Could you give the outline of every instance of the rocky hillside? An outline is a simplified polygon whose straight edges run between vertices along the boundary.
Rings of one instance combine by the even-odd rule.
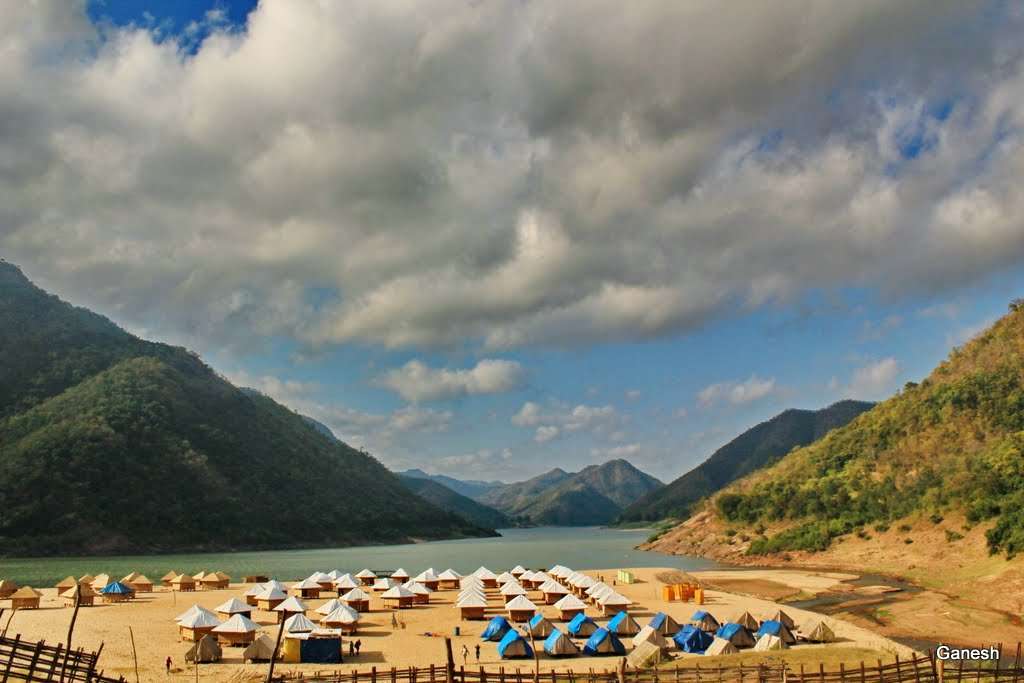
[[[982,527],[988,552],[1012,556],[1024,549],[1024,304],[1013,302],[1010,313],[951,355],[920,383],[908,383],[900,393],[806,447],[794,451],[769,468],[757,472],[723,490],[701,512],[667,535],[654,547],[712,555],[787,556],[791,553],[822,553],[848,537],[852,546],[895,534],[906,545],[916,544],[913,531],[929,524],[945,539],[940,554],[945,560],[962,554],[961,540]]]
[[[512,520],[499,511],[460,494],[430,479],[421,478],[399,475],[400,480],[412,492],[436,506],[451,513],[459,515],[474,524],[481,527],[495,529],[513,526]]]
[[[624,510],[617,521],[623,523],[660,520],[670,518],[685,518],[698,502],[736,480],[776,462],[793,449],[816,441],[833,429],[844,425],[875,404],[846,399],[818,411],[790,409],[746,431],[715,452],[703,463],[662,488],[656,489],[638,499]]]
[[[137,339],[98,314],[72,306],[38,289],[13,265],[0,261],[0,404],[0,552],[7,555],[110,553],[345,545],[494,534],[413,495],[375,459],[321,433],[300,416],[268,398],[233,387],[187,350]]]

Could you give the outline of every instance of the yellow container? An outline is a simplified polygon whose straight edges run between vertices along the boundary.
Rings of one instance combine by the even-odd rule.
[[[300,639],[294,638],[284,638],[281,648],[281,661],[291,663],[299,663],[301,660],[301,643]]]
[[[703,588],[697,587],[694,592],[694,597],[696,604],[700,605],[704,605],[704,592]]]
[[[662,587],[662,600],[671,602],[675,599],[673,591],[674,586],[667,585]]]

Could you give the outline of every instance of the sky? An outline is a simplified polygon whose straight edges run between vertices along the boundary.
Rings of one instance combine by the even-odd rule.
[[[315,418],[394,469],[413,467],[464,478],[518,481],[557,466],[571,470],[619,457],[668,482],[741,432],[787,408],[820,408],[842,398],[885,400],[996,319],[1024,289],[1024,6],[1009,1],[701,2],[402,1],[0,0],[0,254],[49,291],[105,314],[135,334],[193,348],[219,373]]]

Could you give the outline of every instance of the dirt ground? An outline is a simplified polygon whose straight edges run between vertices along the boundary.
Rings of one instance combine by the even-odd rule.
[[[852,534],[835,540],[830,548],[820,553],[794,552],[771,556],[748,556],[740,535],[727,535],[720,521],[701,513],[644,548],[668,553],[705,556],[738,565],[769,567],[780,570],[811,570],[877,574],[896,577],[916,585],[922,590],[889,595],[872,595],[870,590],[860,589],[863,599],[851,601],[848,609],[833,614],[889,637],[926,642],[948,642],[972,646],[1024,642],[1024,558],[1009,559],[988,554],[984,525],[969,527],[963,518],[951,515],[937,524],[927,519],[895,521],[886,531],[868,530],[864,539]],[[772,583],[759,586],[746,582],[741,586],[715,579],[715,584],[727,589],[779,600],[805,599],[806,595],[790,594],[778,574]]]
[[[92,650],[104,645],[100,662],[106,673],[135,679],[127,627],[133,628],[141,680],[195,680],[195,669],[183,661],[190,644],[179,640],[174,617],[195,603],[211,609],[231,597],[242,597],[246,586],[234,584],[229,590],[182,593],[163,591],[142,595],[132,603],[81,608],[73,644]],[[431,595],[431,604],[397,612],[405,628],[391,629],[391,610],[386,610],[375,595],[369,613],[363,615],[357,637],[362,640],[362,653],[356,658],[345,657],[345,664],[325,666],[278,664],[278,671],[335,670],[441,665],[445,658],[443,635],[452,635],[457,665],[462,665],[462,645],[471,652],[466,665],[530,669],[532,661],[509,662],[498,658],[496,644],[478,639],[485,623],[460,621],[454,602],[458,591],[441,591]],[[841,641],[830,645],[801,645],[785,653],[786,658],[852,662],[909,655],[911,651],[863,627],[840,620],[825,618]],[[8,633],[55,643],[64,641],[72,609],[61,606],[53,589],[43,589],[44,597],[40,610],[18,611],[14,616]],[[636,603],[631,611],[642,625],[653,614],[662,610],[684,623],[696,608],[695,604],[661,601],[661,584],[655,576],[664,569],[632,569],[640,581],[631,585],[620,585],[616,588]],[[780,606],[773,601],[718,591],[709,591],[705,608],[723,622],[747,610],[756,615],[771,613]],[[225,648],[223,662],[200,666],[200,678],[209,681],[241,680],[248,674],[265,673],[267,664],[243,664],[240,648]],[[542,669],[577,670],[613,668],[614,662],[608,658],[582,657],[554,660],[540,654]],[[810,572],[788,572],[777,578],[801,591],[814,591],[836,580]],[[277,635],[271,614],[257,611],[252,615],[268,635]],[[489,591],[488,617],[504,613],[498,591]],[[797,623],[820,616],[812,613],[785,607]],[[308,602],[311,620],[320,617],[312,611],[334,594]],[[555,609],[546,605],[541,611],[558,626]],[[163,661],[170,655],[174,665],[170,677],[164,674]],[[586,573],[614,577],[614,569]],[[587,613],[603,622],[598,610],[590,608]],[[751,580],[764,581],[766,577],[754,572]],[[479,663],[474,655],[477,643],[481,648]],[[760,655],[746,652],[744,662]],[[539,603],[539,595],[531,592],[529,598]],[[461,635],[454,636],[455,627],[461,628]]]

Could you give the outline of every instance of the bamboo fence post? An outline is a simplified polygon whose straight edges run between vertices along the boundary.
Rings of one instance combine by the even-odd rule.
[[[130,641],[132,649],[133,657],[134,669],[135,673],[136,683],[140,683],[139,677],[139,673],[137,655],[133,633],[131,626],[128,627],[130,637]],[[198,656],[198,650],[197,653]]]

